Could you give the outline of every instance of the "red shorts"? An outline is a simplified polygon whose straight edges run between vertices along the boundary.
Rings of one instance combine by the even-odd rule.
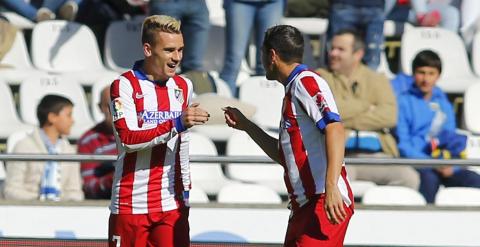
[[[298,247],[323,246],[332,247],[343,246],[343,243],[349,221],[353,213],[353,206],[350,207],[344,206],[347,216],[343,222],[339,224],[333,224],[328,220],[324,206],[325,199],[323,194],[316,199],[312,199],[305,205],[296,211],[289,220],[284,247]]]
[[[145,246],[180,247],[188,247],[190,244],[188,217],[189,213],[189,208],[182,208],[169,211],[146,214],[110,214],[109,223],[109,247],[124,247]]]

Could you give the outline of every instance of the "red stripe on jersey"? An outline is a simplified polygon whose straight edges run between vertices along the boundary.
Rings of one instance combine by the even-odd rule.
[[[120,81],[119,79],[115,79],[110,86],[110,100],[112,101],[117,98],[120,97],[119,87]]]
[[[294,208],[298,208],[299,206],[295,199],[296,199],[296,194],[295,196],[294,191],[290,181],[290,179],[287,166],[285,161],[283,149],[281,145],[279,145],[280,160],[281,164],[284,169],[284,180],[287,190],[287,191],[290,196],[290,202],[292,203],[292,207]]]
[[[161,206],[162,196],[161,192],[162,186],[162,178],[164,175],[164,170],[165,160],[167,148],[166,144],[162,144],[154,147],[152,149],[151,155],[149,184],[148,185],[148,204],[149,212],[158,208],[162,211],[162,204]],[[163,86],[155,85],[155,89],[157,101],[157,111],[170,111],[170,101],[168,93],[168,88]]]
[[[143,119],[141,119],[138,115],[143,112],[144,108],[144,99],[142,91],[138,78],[136,78],[132,70],[123,74],[124,77],[127,78],[131,85],[133,89],[132,95],[132,99],[134,100],[138,121],[138,127],[141,128],[143,124]]]
[[[300,81],[311,97],[312,97],[318,94],[320,91],[319,87],[315,79],[311,76],[308,76],[301,78]]]
[[[163,211],[161,202],[162,200],[161,189],[162,191],[162,178],[164,174],[164,169],[165,156],[167,148],[166,144],[162,144],[153,147],[151,153],[150,166],[150,170],[148,184],[147,200],[148,204],[148,211],[151,212],[157,210]]]
[[[123,166],[122,177],[120,182],[119,197],[119,214],[132,214],[132,203],[133,205],[132,196],[134,179],[136,162],[137,153],[126,153],[125,157],[123,160]]]
[[[285,112],[284,116],[290,122],[291,126],[288,131],[291,147],[294,154],[295,159],[295,163],[297,167],[307,198],[313,196],[316,192],[315,184],[313,176],[310,167],[309,162],[304,145],[302,139],[299,126],[297,121],[294,115],[292,107],[291,92],[289,92],[286,96]]]
[[[173,78],[176,84],[182,91],[184,100],[182,106],[182,110],[186,109],[188,105],[188,85],[186,81],[185,81],[183,77],[177,75],[173,77]]]

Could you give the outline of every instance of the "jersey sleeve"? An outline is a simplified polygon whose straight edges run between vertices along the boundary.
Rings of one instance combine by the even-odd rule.
[[[185,129],[181,121],[181,116],[164,122],[151,129],[141,129],[138,125],[138,118],[135,105],[133,98],[133,89],[129,81],[125,77],[121,77],[114,81],[111,86],[111,98],[110,109],[114,124],[114,128],[121,142],[121,146],[128,152],[133,152],[145,149],[150,148],[156,145],[165,143],[181,132],[185,130]]]
[[[180,147],[179,153],[180,159],[181,173],[183,185],[185,191],[189,191],[191,188],[190,163],[189,165],[189,149],[190,135],[188,130],[181,133],[180,144],[179,149]],[[190,106],[191,102],[193,90],[193,84],[189,79],[185,79],[187,86],[187,92],[185,102],[186,102],[185,106]]]
[[[315,123],[318,129],[323,132],[328,124],[334,122],[342,122],[332,93],[325,80],[319,77],[309,76],[305,76],[296,83],[294,95],[300,106]]]

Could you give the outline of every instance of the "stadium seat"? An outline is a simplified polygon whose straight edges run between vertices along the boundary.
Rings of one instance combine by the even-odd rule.
[[[1,62],[3,66],[0,70],[0,78],[9,84],[13,85],[20,84],[26,77],[34,75],[41,76],[46,74],[45,72],[35,69],[32,64],[28,51],[24,35],[22,31],[18,31],[15,38],[14,42],[11,48],[5,55]]]
[[[480,115],[479,111],[480,101],[480,83],[477,83],[470,86],[465,92],[464,96],[463,113],[465,126],[467,130],[477,135],[480,135]]]
[[[234,182],[226,178],[223,173],[220,163],[191,163],[191,170],[192,186],[197,186],[204,191],[209,195],[217,195],[220,189],[225,186]],[[190,145],[189,149],[190,155],[206,155],[217,156],[218,154],[214,143],[208,138],[198,133],[190,132]]]
[[[382,51],[381,54],[380,59],[380,63],[377,69],[377,72],[382,73],[389,79],[393,79],[395,76],[390,69],[385,51]]]
[[[367,191],[372,188],[378,186],[373,182],[369,181],[365,181],[355,180],[354,181],[350,181],[350,185],[352,189],[353,194],[355,198],[362,198],[366,192]]]
[[[218,203],[226,203],[249,204],[281,204],[281,199],[279,195],[273,190],[265,186],[260,185],[256,184],[231,184],[223,187],[218,194],[217,199]]]
[[[98,79],[103,77],[107,74],[113,74],[117,75],[118,73],[108,70],[103,66],[99,50],[96,39],[90,28],[85,25],[77,23],[59,20],[47,21],[36,24],[32,33],[31,48],[31,52],[33,64],[39,69],[52,73],[61,74],[67,74],[75,77],[83,85],[93,85]]]
[[[284,168],[277,164],[237,164],[231,163],[226,168],[226,173],[229,178],[239,181],[260,184],[268,187],[282,195],[287,195],[287,193],[283,178],[284,176]],[[227,142],[226,151],[226,156],[255,156],[268,157],[260,147],[243,131],[235,131]],[[270,136],[278,136],[278,134],[270,132]]]
[[[7,12],[2,12],[2,15],[6,17],[10,23],[21,29],[32,29],[35,25],[35,23],[24,17],[14,12],[6,11]]]
[[[142,48],[141,35],[142,20],[125,20],[123,21],[113,21],[108,27],[105,37],[104,60],[107,67],[120,73],[123,73],[131,68],[136,60],[140,60],[144,57]]]
[[[440,206],[480,206],[480,189],[476,188],[458,187],[447,187],[439,190],[436,196],[435,201],[435,205]]]
[[[24,123],[19,119],[12,94],[10,89],[8,85],[4,82],[0,80],[0,116],[1,114],[0,121],[0,139],[7,139],[10,134],[18,130],[28,129],[32,127]]]
[[[106,75],[102,78],[98,80],[92,85],[92,89],[91,93],[90,102],[91,111],[93,119],[96,123],[103,121],[104,117],[99,108],[98,105],[100,101],[100,94],[102,90],[106,87],[111,85],[111,83],[119,76],[110,75]]]
[[[18,141],[22,140],[24,138],[28,135],[32,133],[34,129],[33,125],[30,129],[20,130],[15,131],[10,134],[7,139],[6,144],[7,147],[6,152],[9,153],[13,153],[14,148]]]
[[[407,206],[420,205],[426,205],[426,201],[422,195],[417,191],[407,187],[397,186],[376,186],[367,190],[363,196],[362,203],[366,205],[403,205]]]
[[[479,75],[480,77],[480,31],[477,31],[477,32],[474,37],[472,45],[472,53],[471,55],[472,59],[472,63],[473,69],[478,77]]]
[[[442,61],[442,72],[438,84],[438,86],[448,93],[464,93],[467,88],[472,84],[480,82],[480,78],[476,77],[472,71],[469,63],[466,50],[463,41],[459,35],[451,31],[439,28],[431,28],[423,27],[421,28],[414,28],[410,29],[403,34],[401,42],[401,69],[407,74],[412,74],[411,64],[416,54],[423,50],[429,49],[437,53],[440,57]]]
[[[223,1],[215,0],[206,0],[207,7],[209,11],[209,16],[210,22],[212,26],[220,26],[224,27],[226,25],[225,20],[225,11],[223,7]]]
[[[64,96],[70,99],[74,105],[73,112],[74,124],[72,127],[70,137],[68,138],[77,139],[86,131],[94,125],[94,123],[89,113],[88,106],[84,92],[81,86],[72,77],[64,76],[50,76],[46,77],[28,77],[20,86],[19,94],[20,110],[20,115],[24,122],[34,125],[38,125],[38,121],[36,115],[36,109],[39,102],[46,94],[56,94]]]
[[[192,203],[207,203],[210,201],[205,191],[204,191],[200,188],[194,185],[190,191],[189,196],[189,202]]]
[[[328,19],[323,18],[307,17],[309,18],[285,17],[282,20],[282,24],[290,25],[295,27],[299,29],[303,34],[312,35],[321,35],[326,33],[328,25]]]
[[[281,117],[281,110],[283,99],[285,93],[284,86],[277,82],[268,80],[263,76],[254,76],[243,82],[240,87],[239,98],[240,100],[253,105],[258,109],[253,117],[253,121],[262,126],[270,130],[278,130]]]

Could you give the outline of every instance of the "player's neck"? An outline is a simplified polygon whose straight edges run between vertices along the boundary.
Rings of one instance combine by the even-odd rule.
[[[300,63],[293,63],[289,64],[285,63],[280,63],[278,66],[278,76],[277,80],[286,86],[288,83],[288,78],[290,75],[299,64]]]

